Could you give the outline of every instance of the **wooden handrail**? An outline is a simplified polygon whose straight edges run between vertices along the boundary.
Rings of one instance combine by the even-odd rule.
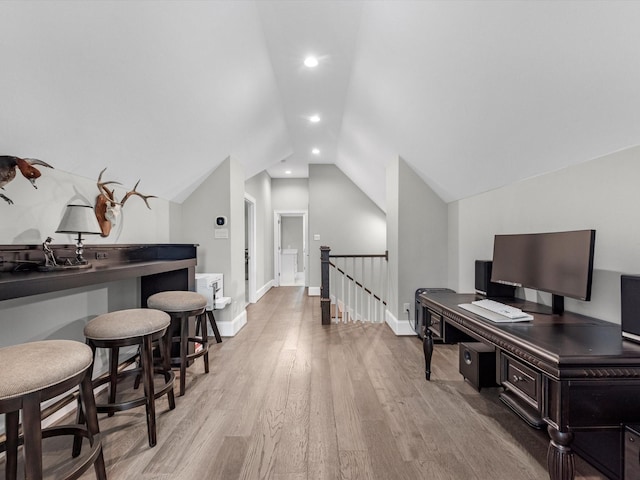
[[[359,254],[341,255],[337,255],[331,254],[330,253],[329,258],[384,258],[388,261],[388,251],[384,251],[386,252],[383,254]]]

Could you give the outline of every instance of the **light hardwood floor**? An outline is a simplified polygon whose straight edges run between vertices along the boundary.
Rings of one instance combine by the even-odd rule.
[[[308,297],[303,287],[272,288],[257,304],[248,307],[248,323],[235,338],[225,338],[222,344],[212,344],[209,375],[203,373],[202,358],[189,368],[186,395],[177,399],[177,408],[169,412],[165,398],[158,401],[158,445],[148,448],[144,408],[121,412],[112,417],[100,416],[108,474],[110,480],[133,479],[272,479],[277,480],[330,479],[407,479],[480,479],[529,480],[546,478],[546,433],[528,427],[497,400],[498,388],[475,391],[457,372],[457,345],[437,345],[434,352],[432,382],[424,381],[422,346],[416,337],[396,337],[386,325],[361,323],[320,326],[319,297]],[[61,443],[47,446],[50,452],[45,462],[54,466],[68,460],[68,446]],[[578,479],[602,479],[601,475],[578,459]],[[82,478],[94,478],[92,469]]]

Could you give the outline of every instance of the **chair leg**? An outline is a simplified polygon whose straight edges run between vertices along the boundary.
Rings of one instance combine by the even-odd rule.
[[[179,393],[181,397],[184,395],[186,384],[186,369],[187,365],[188,343],[188,327],[189,321],[188,317],[184,316],[180,316],[180,330],[181,328],[180,337],[180,389]]]
[[[113,347],[109,349],[109,375],[110,379],[109,384],[109,388],[108,403],[112,404],[116,402],[117,377],[118,373],[119,347]],[[113,416],[115,412],[109,412],[108,417]]]
[[[136,390],[139,388],[142,376],[141,377],[141,372],[137,374],[134,380],[134,389]],[[140,367],[140,360],[141,356],[140,347],[139,345],[136,357],[137,368],[138,367]]]
[[[85,415],[85,409],[82,400],[82,388],[80,388],[80,392],[77,403],[76,423],[80,425],[84,424],[86,420]],[[75,436],[74,438],[72,450],[72,457],[76,457],[80,455],[82,446],[82,436]],[[87,372],[85,379],[88,379],[91,386],[91,394],[93,399],[93,390],[92,379],[94,363],[92,362]],[[87,344],[92,348],[94,362],[95,361],[96,347],[90,340],[87,340]],[[95,399],[93,403],[95,409]]]
[[[152,342],[151,335],[148,335],[143,338],[143,343],[141,351],[141,358],[143,377],[143,382],[146,399],[146,408],[149,446],[154,447],[157,441],[156,436],[155,410],[154,387],[154,382],[153,375],[154,371],[152,351]]]
[[[221,343],[222,341],[217,325],[214,315],[213,311],[209,310],[208,309],[206,313],[212,328],[217,343]]]
[[[95,400],[91,378],[92,376],[92,366],[80,384],[79,403],[79,411],[85,412],[84,416],[87,428],[90,443],[92,447],[95,440],[95,436],[99,434],[99,427]],[[106,480],[106,468],[104,460],[102,447],[94,463],[94,468],[96,476],[98,480]]]
[[[38,393],[26,395],[23,400],[23,431],[25,467],[25,478],[31,480],[41,480],[43,476],[42,449],[42,439],[41,420],[40,401]]]
[[[158,343],[161,355],[162,366],[164,370],[164,376],[165,382],[169,382],[172,376],[171,369],[171,332],[169,327],[164,335]],[[175,409],[175,397],[173,387],[167,393],[168,397],[169,409],[171,410]]]
[[[201,314],[197,316],[197,321],[200,326],[201,333],[201,339],[202,347],[205,352],[203,356],[204,364],[204,372],[209,373],[208,345],[208,335],[207,316],[205,311]]]
[[[14,411],[5,413],[5,420],[6,440],[5,444],[6,448],[5,471],[5,476],[7,480],[17,480],[17,456],[19,441],[18,442],[19,433],[19,411]]]
[[[76,424],[81,425],[86,422],[86,418],[84,414],[84,408],[82,400],[82,390],[78,398],[77,405],[76,420]],[[80,455],[82,446],[82,436],[76,435],[74,437],[72,451],[72,457],[77,457]]]

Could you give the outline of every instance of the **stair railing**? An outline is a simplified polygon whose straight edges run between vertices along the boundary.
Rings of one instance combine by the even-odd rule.
[[[381,254],[330,255],[330,247],[324,246],[321,248],[321,302],[322,324],[356,321],[383,322],[387,303],[388,281],[388,252]]]

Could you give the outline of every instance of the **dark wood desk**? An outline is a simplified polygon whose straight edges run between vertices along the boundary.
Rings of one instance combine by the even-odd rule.
[[[36,265],[44,262],[44,255],[40,245],[0,245],[0,301],[120,280],[139,277],[141,288],[141,306],[145,307],[147,297],[162,290],[195,290],[196,244],[117,244],[115,245],[93,245],[84,247],[84,256],[91,264],[91,268],[44,272],[37,271]],[[51,245],[57,258],[73,258],[75,254],[75,245]]]
[[[462,303],[469,303],[477,298],[475,294],[460,294],[444,291],[418,294],[425,326],[423,334],[426,378],[430,379],[434,340],[453,343],[470,338],[496,347],[496,380],[505,389],[500,398],[532,425],[546,425],[550,440],[547,460],[550,478],[554,480],[574,479],[574,451],[612,478],[621,478],[622,464],[622,424],[640,422],[640,346],[622,339],[620,325],[569,312],[559,315],[546,314],[547,307],[528,302],[508,302],[534,314],[531,322],[496,324],[457,306]]]

